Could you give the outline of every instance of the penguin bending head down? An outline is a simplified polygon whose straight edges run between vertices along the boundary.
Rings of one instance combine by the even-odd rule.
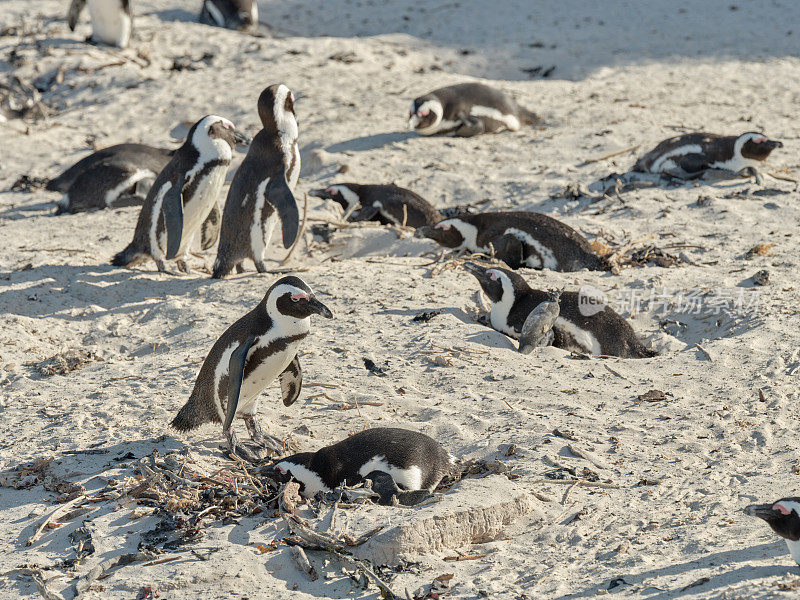
[[[259,395],[278,377],[284,405],[289,406],[299,398],[302,384],[302,372],[297,354],[301,342],[310,332],[310,316],[316,314],[330,319],[333,315],[329,309],[319,301],[306,283],[297,277],[287,276],[275,281],[258,305],[228,328],[213,345],[200,370],[191,395],[170,424],[179,431],[191,430],[207,422],[221,422],[231,452],[249,461],[258,460],[258,456],[238,442],[232,426],[234,416],[238,415],[244,419],[253,442],[262,448],[275,452],[283,452],[283,444],[279,438],[265,435],[255,418]]]
[[[754,170],[763,163],[774,149],[783,147],[782,142],[769,139],[759,132],[747,132],[737,136],[725,136],[708,133],[695,133],[678,136],[662,141],[655,148],[638,159],[633,170],[640,172],[669,175],[683,179],[699,178],[708,170],[717,169],[738,173],[746,169]]]
[[[432,225],[441,220],[442,216],[428,201],[412,191],[395,185],[374,185],[350,183],[340,183],[321,189],[312,190],[309,195],[324,199],[330,199],[341,205],[344,211],[344,218],[349,221],[377,221],[384,225],[410,226],[416,228],[426,225]]]
[[[772,504],[751,505],[746,507],[744,512],[748,515],[757,517],[766,521],[774,532],[785,539],[791,555],[795,562],[800,566],[800,497],[783,498]]]
[[[433,491],[443,478],[453,472],[455,460],[437,441],[421,433],[399,428],[374,428],[363,431],[317,451],[300,453],[282,459],[273,466],[283,475],[289,475],[301,484],[301,493],[307,497],[312,497],[318,492],[328,492],[342,485],[353,486],[367,478],[373,480],[373,490],[381,494],[381,504],[392,504],[392,496],[397,496],[400,503],[416,504]],[[421,491],[427,492],[423,494],[408,494]]]
[[[408,129],[425,136],[436,135],[451,135],[459,137],[469,137],[485,133],[496,133],[504,130],[517,131],[523,124],[534,125],[540,122],[539,117],[534,113],[520,106],[507,94],[483,84],[477,83],[465,83],[440,88],[413,100],[408,119]]]
[[[550,345],[570,351],[598,355],[608,355],[626,358],[649,358],[657,355],[639,341],[630,325],[619,315],[608,306],[588,316],[581,311],[580,296],[575,292],[563,292],[555,300],[558,304],[558,310],[549,311],[536,324],[551,322],[552,326],[550,334],[545,331],[536,331],[536,346]],[[478,279],[482,289],[492,303],[489,319],[492,328],[515,339],[520,339],[523,334],[528,334],[536,327],[527,319],[541,303],[553,301],[548,292],[532,289],[518,273],[502,268],[485,268],[474,263],[465,263],[465,268]]]
[[[300,155],[297,142],[298,128],[294,110],[294,96],[286,85],[276,84],[264,89],[258,100],[258,113],[264,127],[253,139],[245,159],[237,170],[228,192],[223,213],[220,242],[212,276],[216,278],[226,277],[235,267],[239,273],[243,271],[241,263],[247,259],[252,260],[260,274],[267,270],[265,259],[275,224],[280,218],[283,236],[283,247],[290,248],[297,237],[299,229],[299,213],[293,193],[300,171]]]
[[[95,43],[100,43],[124,48],[128,45],[133,29],[133,18],[130,0],[88,0],[92,24],[92,35],[86,40]],[[72,0],[68,13],[67,19],[70,30],[74,31],[87,0]]]
[[[442,220],[435,225],[418,228],[414,236],[432,239],[444,247],[476,253],[492,254],[513,268],[527,267],[537,269],[547,268],[558,271],[575,271],[585,268],[591,270],[608,270],[611,266],[595,253],[585,238],[566,224],[542,214],[529,212],[497,212],[490,213],[465,214]]]
[[[217,206],[217,200],[223,185],[235,143],[234,126],[228,119],[211,114],[197,122],[190,130],[186,141],[174,154],[170,161],[157,177],[150,190],[140,212],[132,242],[112,259],[111,265],[128,267],[141,263],[149,256],[155,261],[159,271],[167,272],[165,260],[176,258],[178,267],[183,272],[189,272],[186,260],[192,241]]]
[[[244,31],[248,30],[258,24],[258,8],[256,0],[204,0],[199,17],[199,22],[203,24]]]

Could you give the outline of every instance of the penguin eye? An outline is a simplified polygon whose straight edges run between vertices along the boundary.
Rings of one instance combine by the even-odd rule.
[[[293,302],[297,302],[302,299],[307,300],[309,299],[308,295],[304,293],[297,293],[291,295],[291,299]]]

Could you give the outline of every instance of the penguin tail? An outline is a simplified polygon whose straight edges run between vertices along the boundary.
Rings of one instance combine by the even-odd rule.
[[[111,263],[113,266],[122,267],[127,267],[142,261],[142,254],[135,246],[133,242],[125,248],[125,249],[118,253],[112,258]]]
[[[224,278],[230,274],[234,267],[235,266],[230,264],[222,257],[219,253],[214,263],[211,277],[215,279],[219,279]]]
[[[630,358],[651,358],[659,355],[659,353],[653,350],[647,348],[641,343],[637,343],[634,347],[630,349]]]
[[[522,124],[533,125],[538,125],[542,123],[542,119],[535,113],[523,107],[519,108]]]
[[[179,411],[170,424],[175,430],[183,432],[197,428],[207,420],[204,416],[197,408],[191,398]]]
[[[45,190],[52,191],[66,191],[64,188],[66,187],[62,182],[60,177],[49,180],[45,186]]]

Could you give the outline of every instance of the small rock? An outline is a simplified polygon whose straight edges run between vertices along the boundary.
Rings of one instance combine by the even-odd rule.
[[[643,394],[636,396],[640,401],[653,402],[658,401],[662,401],[667,399],[666,394],[662,391],[653,389]]]
[[[754,274],[752,278],[755,284],[761,286],[766,286],[769,282],[769,270],[763,269]]]

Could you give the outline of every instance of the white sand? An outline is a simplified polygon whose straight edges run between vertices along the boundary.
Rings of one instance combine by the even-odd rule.
[[[480,560],[444,564],[439,554],[420,558],[423,571],[398,574],[392,587],[413,590],[451,572],[454,597],[590,598],[619,576],[630,584],[611,592],[628,598],[793,598],[775,584],[787,574],[800,575],[784,544],[763,523],[741,514],[744,505],[797,494],[800,351],[796,185],[767,177],[765,186],[785,193],[762,197],[748,181],[638,191],[595,204],[550,197],[572,182],[587,184],[633,164],[634,153],[580,167],[583,162],[642,143],[646,148],[677,132],[703,130],[733,134],[756,128],[784,142],[766,170],[800,176],[798,119],[800,17],[792,2],[727,0],[560,2],[449,3],[316,1],[260,2],[261,14],[277,37],[256,38],[193,23],[199,1],[147,0],[136,1],[136,39],[125,52],[85,46],[88,23],[69,33],[63,0],[6,0],[0,25],[45,23],[37,36],[0,38],[0,57],[21,41],[19,75],[31,79],[65,64],[66,79],[44,98],[62,111],[35,125],[4,123],[0,188],[7,189],[20,175],[51,176],[89,151],[89,136],[100,147],[129,140],[171,145],[170,132],[178,123],[216,112],[251,133],[257,131],[256,97],[267,84],[285,82],[295,93],[304,166],[297,194],[333,181],[390,182],[410,187],[441,207],[492,198],[491,209],[529,209],[551,214],[591,237],[603,232],[621,242],[654,234],[656,245],[687,244],[681,251],[698,264],[623,270],[621,274],[523,272],[533,286],[574,288],[589,283],[607,292],[698,289],[750,294],[751,275],[769,268],[772,283],[760,290],[760,305],[736,317],[641,313],[631,323],[665,353],[649,360],[576,360],[551,347],[522,357],[505,337],[474,322],[476,281],[462,270],[429,277],[431,244],[368,228],[339,232],[332,249],[298,250],[291,262],[337,317],[315,323],[301,355],[306,381],[337,384],[330,397],[383,402],[341,412],[309,387],[293,407],[284,409],[274,389],[261,400],[261,420],[272,433],[285,436],[305,424],[314,436],[293,435],[303,449],[315,449],[367,426],[398,425],[435,435],[457,456],[506,460],[521,484],[551,497],[527,520],[510,528],[508,539],[461,550],[488,554]],[[259,300],[275,276],[242,275],[224,281],[159,275],[152,263],[131,271],[108,267],[108,259],[130,241],[138,208],[53,217],[54,193],[0,193],[0,397],[5,433],[0,439],[0,468],[9,469],[38,457],[56,456],[62,474],[97,471],[118,455],[189,447],[221,464],[219,426],[177,437],[166,425],[191,390],[199,364],[218,335]],[[122,568],[84,598],[131,598],[149,584],[165,598],[257,598],[360,597],[335,561],[319,570],[333,575],[311,584],[282,550],[262,555],[250,546],[284,536],[285,530],[257,519],[209,528],[202,547],[223,547],[206,563],[187,556],[164,565]],[[420,138],[402,131],[412,97],[468,77],[491,79],[545,118],[548,128],[469,139]],[[44,566],[73,555],[67,535],[81,519],[25,547],[39,517],[52,510],[54,495],[38,486],[27,490],[0,489],[0,572],[28,563]],[[103,544],[79,571],[135,546],[152,521],[129,521],[125,510],[94,520]],[[554,463],[598,471],[620,489],[574,488],[562,507],[566,486],[537,483]],[[102,359],[66,376],[41,377],[30,364],[74,348],[89,350]],[[604,470],[572,455],[553,428],[571,432],[606,463]],[[2,598],[39,597],[29,578],[0,579]],[[433,346],[456,349],[447,366],[434,365],[420,351]],[[194,71],[167,71],[176,57],[199,57],[214,55]],[[659,334],[659,317],[689,323],[683,335]],[[62,454],[98,443],[111,453],[87,458]],[[363,368],[364,356],[388,366],[388,377],[378,379]],[[335,218],[335,210],[310,198],[310,218]],[[522,69],[557,65],[550,78],[530,81]],[[56,576],[49,586],[70,599],[72,576]],[[635,397],[655,388],[667,392],[667,401],[639,403]],[[774,256],[742,257],[757,243],[773,243]],[[410,321],[417,312],[436,309],[444,312],[426,325]],[[355,63],[328,59],[338,53],[352,53]],[[507,459],[501,450],[513,442],[519,451]],[[700,195],[713,198],[708,207],[695,206]],[[561,524],[582,508],[580,519]]]

